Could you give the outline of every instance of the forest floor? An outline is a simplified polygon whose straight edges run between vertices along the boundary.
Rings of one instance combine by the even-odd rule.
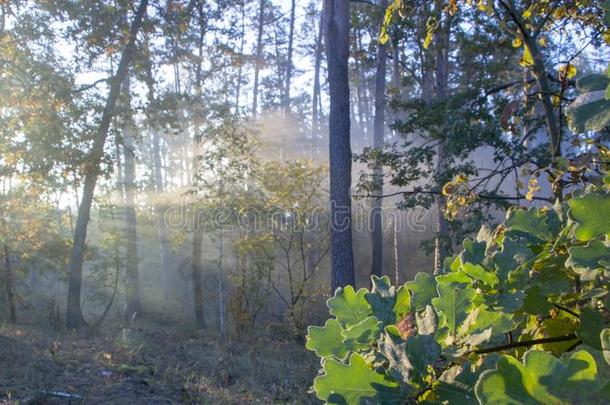
[[[315,356],[305,350],[302,343],[288,339],[252,338],[244,342],[222,343],[204,333],[143,322],[128,329],[108,327],[71,332],[53,332],[30,325],[0,326],[0,404],[80,404],[124,404],[191,403],[217,404],[276,403],[317,403],[312,395],[307,392],[319,366]]]

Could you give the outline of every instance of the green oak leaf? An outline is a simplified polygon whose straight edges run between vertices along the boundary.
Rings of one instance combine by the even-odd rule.
[[[601,131],[610,121],[610,101],[606,99],[606,94],[609,81],[605,75],[599,74],[591,74],[580,78],[575,85],[581,93],[571,105],[567,108],[566,113],[568,124],[570,128],[574,133],[579,134],[589,131]]]
[[[569,258],[565,263],[566,267],[570,267],[581,276],[581,280],[586,281],[590,281],[594,279],[600,270],[610,270],[608,267],[608,263],[610,263],[610,248],[604,241],[598,240],[592,240],[585,246],[576,246],[569,249]]]
[[[508,233],[520,236],[532,243],[543,241],[550,241],[553,237],[551,229],[546,221],[545,214],[541,212],[538,208],[533,207],[526,211],[521,209],[509,209],[505,223],[505,225]]]
[[[418,311],[423,310],[430,302],[432,298],[437,296],[436,289],[436,281],[434,277],[426,273],[421,272],[416,275],[414,280],[405,283],[402,288],[409,291],[411,295],[411,303],[412,307],[411,310]]]
[[[485,255],[487,244],[484,242],[473,241],[469,239],[464,239],[463,246],[464,250],[460,254],[460,258],[462,265],[466,263],[479,264],[485,259]]]
[[[433,308],[429,305],[427,305],[425,310],[417,313],[416,314],[417,332],[421,335],[434,335],[438,328],[438,317],[436,313]]]
[[[460,335],[464,336],[470,334],[479,333],[488,329],[492,329],[492,335],[495,336],[503,334],[512,330],[513,329],[512,316],[513,315],[496,310],[492,311],[488,310],[482,307],[478,307],[469,313],[467,317],[460,327]]]
[[[347,349],[343,343],[342,328],[338,321],[334,319],[328,319],[322,327],[316,326],[312,326],[308,327],[308,332],[306,338],[306,347],[307,349],[315,352],[318,356],[323,358],[330,357],[344,358],[347,353]]]
[[[610,365],[610,328],[609,330],[608,328],[603,330],[600,334],[600,338],[603,355],[608,365]]]
[[[483,404],[571,404],[575,403],[598,404],[605,403],[602,392],[597,380],[597,369],[595,361],[592,355],[585,351],[579,351],[572,354],[566,362],[562,362],[551,354],[543,351],[531,350],[525,354],[523,364],[515,358],[507,355],[501,357],[498,361],[495,369],[483,372],[475,386],[476,398]]]
[[[604,328],[604,321],[602,315],[598,312],[589,307],[584,307],[580,313],[580,323],[576,331],[577,336],[581,339],[583,343],[588,345],[598,350],[602,350],[602,346],[600,336]]]
[[[573,233],[578,240],[587,241],[610,234],[610,195],[591,193],[578,198],[575,198],[567,202],[570,208],[570,216],[578,225]]]
[[[553,307],[546,297],[546,296],[541,293],[541,289],[539,285],[534,285],[526,291],[524,302],[522,309],[527,313],[534,315],[546,315]]]
[[[322,364],[323,374],[315,378],[313,386],[317,397],[322,400],[332,404],[359,404],[369,402],[374,403],[374,399],[378,394],[381,389],[398,389],[398,383],[377,372],[370,366],[360,354],[353,353],[346,364],[332,358],[323,359]]]
[[[357,324],[373,314],[371,307],[365,298],[368,291],[363,288],[355,292],[353,286],[349,285],[344,288],[338,288],[335,294],[335,296],[328,299],[327,304],[330,314],[334,316],[345,328]]]
[[[461,265],[461,270],[473,279],[478,280],[492,287],[498,284],[499,280],[496,274],[490,271],[486,270],[483,266],[468,262]]]
[[[395,287],[392,286],[390,280],[387,276],[382,277],[372,276],[372,291],[365,294],[365,298],[371,307],[374,315],[382,322],[386,325],[397,323],[396,315],[394,309],[396,302],[396,294]]]
[[[517,240],[510,238],[505,238],[502,245],[502,249],[494,254],[492,257],[493,262],[500,280],[504,282],[508,280],[509,274],[522,264],[529,260],[533,257],[533,253],[526,245],[523,240]]]
[[[396,294],[396,301],[393,310],[396,316],[396,319],[401,319],[407,314],[411,312],[411,294],[409,289],[404,284],[397,289]]]
[[[425,377],[428,373],[428,366],[435,363],[441,354],[441,349],[432,335],[417,335],[411,336],[405,341],[389,333],[385,333],[379,343],[379,348],[382,354],[387,358],[390,365],[389,369],[391,376],[408,384],[420,386],[424,383]]]
[[[471,285],[473,281],[467,274],[462,271],[456,271],[437,276],[436,279],[437,284],[445,284],[450,285],[454,287],[460,287],[458,288],[469,286]]]
[[[341,332],[344,340],[342,338],[343,345],[353,351],[365,350],[370,348],[371,344],[377,340],[381,331],[381,322],[379,322],[375,316],[370,316],[361,322],[346,329]]]
[[[475,289],[471,287],[460,288],[447,284],[442,283],[437,285],[438,297],[432,299],[432,304],[437,311],[441,312],[444,316],[446,325],[450,334],[455,336],[458,325],[462,323],[466,318],[473,306],[473,302],[477,294]]]

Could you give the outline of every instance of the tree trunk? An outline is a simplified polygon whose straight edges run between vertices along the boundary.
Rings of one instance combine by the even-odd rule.
[[[193,232],[192,255],[192,275],[194,307],[195,323],[196,327],[201,328],[205,327],[204,309],[203,302],[202,270],[203,265],[202,248],[204,230],[202,224],[195,223]],[[196,214],[194,218],[198,218]]]
[[[386,57],[387,47],[378,40],[377,49],[375,87],[375,110],[374,121],[373,148],[382,150],[384,141],[385,114],[386,94]],[[371,221],[372,231],[371,235],[372,245],[372,262],[371,275],[381,276],[383,271],[383,236],[382,197],[374,198],[371,213]],[[383,169],[381,165],[375,164],[372,175],[374,184],[373,193],[379,196],[383,194]],[[381,7],[385,10],[387,7],[387,0],[381,0]],[[380,25],[384,22],[380,19]]]
[[[437,101],[442,101],[448,97],[448,76],[449,72],[448,49],[450,35],[451,21],[450,16],[446,15],[444,22],[442,19],[435,39],[436,51],[435,65],[436,87],[436,97]],[[435,242],[435,274],[439,274],[442,270],[444,259],[447,255],[446,242],[448,231],[448,225],[444,213],[445,203],[443,197],[436,195],[435,200],[437,210],[438,232],[437,240]],[[444,163],[445,156],[444,147],[444,142],[439,142],[436,152],[436,166],[435,170],[437,179],[442,176],[445,170]],[[440,1],[436,3],[437,13],[442,16],[442,5]]]
[[[129,321],[141,314],[142,308],[140,294],[138,274],[138,267],[139,263],[138,256],[137,218],[136,213],[136,198],[137,188],[136,184],[135,139],[136,126],[131,111],[130,98],[130,81],[128,75],[124,82],[123,90],[126,101],[125,105],[126,111],[122,132],[124,164],[125,220],[126,271],[126,280],[127,304],[125,312],[125,319]]]
[[[290,22],[288,44],[286,66],[286,80],[284,96],[284,111],[287,116],[290,111],[290,105],[291,101],[290,97],[291,83],[293,72],[293,49],[295,26],[295,22],[296,0],[292,0],[291,3]]]
[[[257,36],[256,51],[254,71],[253,98],[252,110],[252,114],[253,118],[257,117],[258,102],[259,82],[259,78],[260,70],[262,63],[263,41],[264,16],[265,6],[265,0],[259,0],[259,10],[258,21]]]
[[[68,292],[67,313],[66,321],[68,328],[78,328],[85,323],[82,313],[81,302],[82,271],[84,258],[87,229],[97,179],[100,173],[100,162],[103,156],[105,143],[117,99],[120,92],[121,84],[128,70],[135,48],[135,43],[149,0],[142,0],[136,12],[129,34],[128,40],[121,57],[116,73],[112,80],[110,90],[92,148],[89,154],[88,164],[85,170],[85,178],[82,197],[78,212],[70,259],[70,268]]]
[[[243,77],[244,48],[245,42],[246,31],[245,22],[245,0],[242,0],[240,4],[241,16],[241,33],[239,53],[239,62],[237,82],[236,86],[235,107],[235,115],[238,116],[239,115],[241,88]]]
[[[9,320],[12,324],[16,324],[16,308],[14,292],[13,287],[13,277],[10,258],[10,253],[7,245],[5,243],[3,246],[4,260],[4,266],[5,272],[4,276],[5,280],[5,293],[7,301],[8,306]]]
[[[318,108],[321,92],[320,75],[322,55],[323,45],[323,28],[324,24],[323,19],[325,14],[321,11],[318,31],[318,35],[316,39],[316,44],[314,62],[314,77],[312,103],[312,133],[317,136],[320,130],[320,116],[321,112]]]
[[[329,145],[330,174],[331,256],[331,287],[333,291],[338,287],[355,284],[355,277],[353,264],[351,210],[351,170],[352,156],[350,142],[350,122],[348,68],[350,20],[350,0],[325,0],[324,7],[326,50],[326,54],[328,66],[328,79],[330,90]]]

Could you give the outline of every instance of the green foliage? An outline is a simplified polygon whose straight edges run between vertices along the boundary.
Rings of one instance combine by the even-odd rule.
[[[606,212],[610,196],[603,188],[590,187],[564,202],[551,207],[509,210],[506,220],[493,231],[482,229],[476,241],[465,240],[462,251],[449,259],[444,273],[434,276],[423,273],[398,288],[391,286],[387,277],[373,279],[371,290],[361,289],[356,291],[350,286],[339,290],[328,302],[332,318],[322,327],[311,326],[308,331],[307,347],[322,358],[323,372],[313,383],[317,397],[328,403],[356,404],[365,403],[451,403],[536,404],[607,403],[610,399],[610,319],[609,302],[610,249],[607,242],[610,226]]]

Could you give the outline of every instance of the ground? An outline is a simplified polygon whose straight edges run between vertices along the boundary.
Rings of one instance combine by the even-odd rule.
[[[308,391],[319,365],[313,354],[305,350],[302,343],[291,339],[251,338],[229,343],[225,340],[221,343],[217,337],[179,327],[141,323],[128,328],[106,327],[70,332],[56,332],[30,325],[0,326],[0,403],[61,404],[96,403],[132,404],[178,403],[233,404],[259,403],[266,404],[280,403],[299,404],[316,403],[315,399]]]

